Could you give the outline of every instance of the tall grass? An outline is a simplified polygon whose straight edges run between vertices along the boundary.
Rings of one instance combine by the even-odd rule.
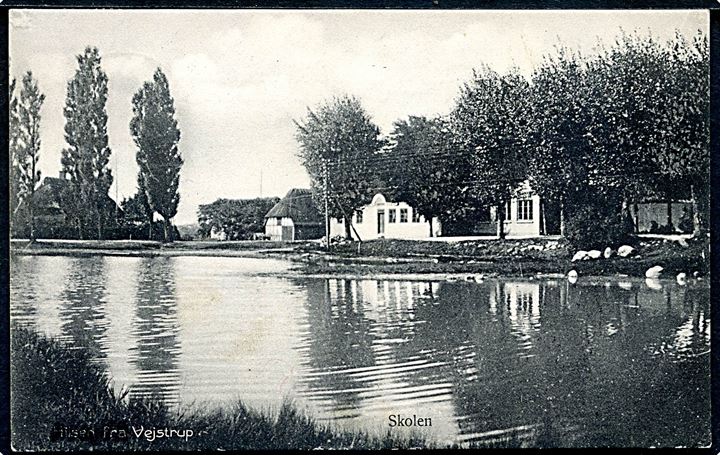
[[[11,342],[11,421],[12,445],[15,450],[51,450],[55,451],[78,450],[208,450],[345,448],[366,449],[399,448],[426,448],[434,445],[418,437],[401,438],[389,433],[379,437],[362,432],[341,431],[318,423],[286,401],[276,415],[269,415],[249,409],[240,402],[229,408],[217,409],[171,409],[154,399],[128,399],[126,392],[116,396],[103,369],[92,361],[84,351],[68,349],[65,345],[24,328],[13,326]],[[171,429],[185,432],[152,439],[152,433],[136,435],[140,430]]]

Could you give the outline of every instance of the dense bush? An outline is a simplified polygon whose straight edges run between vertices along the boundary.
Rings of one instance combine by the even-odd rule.
[[[615,247],[628,242],[632,231],[632,221],[610,208],[598,204],[580,207],[573,211],[566,222],[565,237],[571,247],[577,250],[603,249],[609,246]]]

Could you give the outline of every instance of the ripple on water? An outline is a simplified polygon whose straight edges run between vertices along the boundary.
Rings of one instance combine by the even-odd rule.
[[[86,349],[114,380],[116,389],[128,385],[132,396],[159,396],[171,405],[190,403],[223,405],[239,398],[256,408],[274,408],[287,396],[319,419],[354,428],[385,432],[389,413],[432,417],[431,436],[444,441],[531,445],[541,442],[562,445],[695,445],[709,434],[709,362],[710,332],[709,287],[661,281],[649,289],[641,279],[601,280],[569,286],[550,280],[487,280],[482,283],[434,283],[370,280],[283,278],[287,262],[241,258],[71,258],[34,256],[18,258],[11,267],[11,319],[66,341],[74,349]]]

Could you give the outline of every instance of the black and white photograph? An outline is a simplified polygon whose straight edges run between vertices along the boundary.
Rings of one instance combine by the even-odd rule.
[[[208,451],[272,449],[707,448],[712,445],[710,253],[710,14],[708,10],[161,9],[21,8],[8,10],[8,99],[10,439],[12,451]]]

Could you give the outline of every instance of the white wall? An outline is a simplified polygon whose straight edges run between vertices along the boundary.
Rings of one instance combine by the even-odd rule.
[[[519,189],[522,192],[516,197],[511,198],[510,203],[510,211],[509,215],[504,222],[506,236],[539,236],[541,233],[541,226],[542,218],[540,198],[537,194],[533,194],[527,181],[522,183]],[[532,201],[532,210],[533,216],[531,220],[518,220],[518,200],[526,200],[528,199]],[[490,213],[491,219],[497,220],[496,211],[496,207],[490,207]]]
[[[422,215],[417,223],[413,221],[414,209],[406,203],[402,202],[397,203],[387,202],[383,196],[379,194],[374,197],[372,203],[362,208],[362,222],[358,223],[356,214],[352,218],[353,226],[363,241],[380,238],[409,239],[424,239],[430,237],[430,225]],[[330,221],[330,237],[344,236],[345,232],[344,224],[334,218]],[[384,234],[378,233],[378,211],[383,211],[384,221]],[[433,236],[441,236],[441,226],[439,220],[433,218]],[[401,222],[400,209],[408,210],[407,222]],[[395,210],[395,222],[390,224],[390,210]],[[352,237],[357,240],[357,235],[351,231]]]
[[[294,224],[291,218],[284,217],[279,220],[276,218],[267,218],[265,225],[265,234],[270,236],[270,240],[275,241],[282,241],[282,226],[292,226],[294,230]]]
[[[516,198],[511,199],[510,216],[510,220],[505,220],[505,231],[507,235],[514,236],[523,236],[540,235],[541,217],[540,197],[534,194],[530,199],[532,202],[532,208],[533,216],[532,220],[518,220],[518,199]]]

